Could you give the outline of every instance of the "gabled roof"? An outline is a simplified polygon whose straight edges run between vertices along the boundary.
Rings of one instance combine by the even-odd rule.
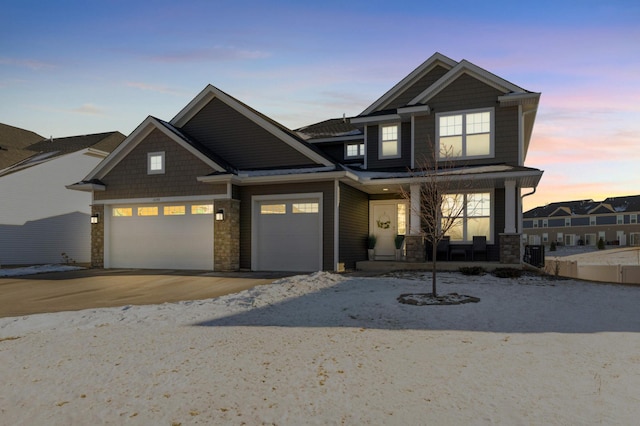
[[[307,142],[289,129],[238,100],[219,89],[209,84],[186,106],[170,121],[170,124],[178,128],[182,127],[187,123],[203,108],[211,101],[216,98],[261,127],[276,137],[314,162],[326,166],[334,166],[333,162],[315,147]]]
[[[90,182],[102,179],[125,157],[154,130],[158,129],[171,139],[193,154],[207,164],[217,172],[229,172],[229,167],[221,159],[215,158],[212,153],[204,151],[202,147],[197,143],[191,140],[171,124],[163,121],[151,116],[149,116],[106,158],[83,179],[82,183]]]
[[[126,137],[117,131],[94,134],[75,136],[61,138],[43,139],[41,138],[36,142],[16,151],[18,152],[13,156],[13,160],[20,159],[12,164],[0,171],[0,176],[11,173],[49,161],[59,156],[87,149],[94,155],[101,157],[105,157],[110,152],[114,150]],[[8,152],[13,151],[9,148]]]
[[[28,146],[45,138],[31,131],[0,123],[0,170],[4,169],[34,154],[26,149]]]
[[[363,138],[363,132],[359,129],[350,123],[350,118],[339,118],[326,120],[321,122],[309,125],[295,130],[296,133],[301,137],[306,140],[337,138],[347,138],[351,137],[358,138]]]
[[[610,197],[602,201],[585,200],[557,202],[535,208],[524,213],[524,218],[542,218],[563,215],[555,213],[562,211],[568,212],[572,215],[614,214],[628,212],[640,213],[640,195],[633,195],[635,196]]]
[[[447,69],[451,69],[457,65],[457,62],[437,52],[429,58],[377,100],[361,113],[360,116],[369,115],[377,111],[384,109],[390,102],[432,70],[437,66],[442,66]]]

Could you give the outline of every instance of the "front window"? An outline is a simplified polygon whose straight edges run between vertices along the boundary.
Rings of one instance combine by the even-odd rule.
[[[437,114],[438,130],[438,149],[440,158],[464,158],[489,157],[493,155],[493,109],[487,110],[476,110],[461,112]]]
[[[349,158],[353,158],[364,157],[365,148],[365,144],[363,143],[348,143],[350,144],[346,144],[346,157]]]
[[[393,125],[380,125],[380,151],[379,158],[396,158],[400,157],[400,127],[397,123]]]
[[[473,236],[485,236],[487,240],[491,240],[491,193],[485,193],[453,194],[446,196],[442,208],[443,222],[449,222],[455,218],[454,223],[446,234],[450,236],[451,241],[465,242],[469,242],[473,240]],[[457,218],[451,216],[452,214],[457,215]]]

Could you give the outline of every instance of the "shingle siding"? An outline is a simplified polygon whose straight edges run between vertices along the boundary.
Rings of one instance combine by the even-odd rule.
[[[182,127],[183,131],[198,141],[207,148],[238,169],[255,169],[279,167],[291,167],[315,164],[310,159],[268,131],[226,104],[216,98],[210,102]]]
[[[196,177],[211,174],[214,170],[159,130],[155,129],[104,177],[102,181],[106,186],[106,190],[94,192],[94,200],[183,196],[222,194],[226,193],[226,185],[214,185],[197,182]],[[165,151],[165,173],[148,175],[147,170],[147,153]]]
[[[346,269],[354,269],[357,261],[366,260],[367,256],[366,238],[368,234],[369,218],[369,200],[368,195],[350,186],[344,184],[340,184],[340,202],[339,217],[340,221],[339,230],[339,262],[344,263]]]

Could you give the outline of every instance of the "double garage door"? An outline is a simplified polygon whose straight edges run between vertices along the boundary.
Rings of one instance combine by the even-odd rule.
[[[148,204],[113,206],[110,213],[108,235],[108,266],[115,268],[184,269],[203,270],[213,270],[214,223],[212,203],[174,203],[170,204]]]

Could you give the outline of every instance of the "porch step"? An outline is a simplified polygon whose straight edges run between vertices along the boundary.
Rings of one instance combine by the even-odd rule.
[[[379,272],[405,270],[431,270],[432,266],[432,262],[416,262],[394,261],[361,261],[356,263],[356,270],[374,272]],[[438,261],[436,266],[438,271],[457,271],[462,267],[481,267],[488,271],[491,271],[497,268],[522,268],[522,264],[505,264],[497,262],[475,262],[453,261]]]

